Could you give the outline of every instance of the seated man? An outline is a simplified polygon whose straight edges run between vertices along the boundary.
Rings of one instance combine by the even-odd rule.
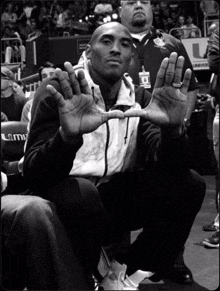
[[[143,227],[143,231],[125,253],[119,255],[110,263],[109,270],[100,285],[105,290],[135,290],[144,278],[155,279],[154,274],[164,278],[173,264],[188,236],[196,215],[200,209],[205,193],[205,184],[198,174],[189,170],[186,155],[186,138],[183,125],[187,106],[187,91],[191,75],[191,69],[185,72],[182,84],[180,84],[184,59],[174,52],[161,63],[152,97],[144,88],[134,86],[127,72],[132,56],[132,39],[128,30],[118,22],[111,22],[98,27],[95,31],[86,49],[86,59],[74,69],[70,63],[65,63],[66,72],[56,69],[56,77],[42,83],[36,93],[32,109],[32,117],[24,161],[24,176],[30,188],[31,195],[2,196],[2,227],[5,243],[10,252],[17,255],[23,250],[27,265],[26,286],[31,289],[50,290],[91,289],[90,279],[96,270],[101,246],[112,242],[121,231],[138,229]]]

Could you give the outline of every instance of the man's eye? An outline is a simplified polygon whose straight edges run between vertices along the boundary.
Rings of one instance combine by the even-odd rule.
[[[130,47],[130,42],[124,41],[123,43],[122,41],[122,46],[126,47]]]
[[[107,45],[108,44],[110,44],[112,42],[108,39],[104,39],[102,42]]]

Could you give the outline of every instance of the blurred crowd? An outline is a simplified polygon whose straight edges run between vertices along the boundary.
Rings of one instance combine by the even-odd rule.
[[[38,37],[61,37],[83,35],[90,35],[101,24],[111,21],[120,21],[120,14],[119,10],[120,4],[120,0],[84,0],[62,1],[56,0],[46,1],[23,0],[19,1],[6,1],[2,4],[1,17],[1,39],[15,38],[20,40],[11,40],[2,42],[2,63],[7,63],[18,62],[25,63],[26,57],[25,45],[27,40],[32,40]],[[164,32],[169,33],[179,39],[204,36],[204,25],[203,21],[204,17],[207,13],[205,6],[205,1],[198,1],[195,7],[195,1],[185,1],[164,0],[162,1],[155,0],[151,0],[154,17],[153,26],[158,29]],[[213,11],[218,13],[218,7]]]
[[[83,34],[90,34],[102,23],[114,20],[119,20],[119,12],[120,0],[94,0],[56,1],[44,1],[23,0],[19,1],[7,1],[3,3],[1,14],[1,33],[2,37],[19,35],[23,42],[32,37],[41,35],[50,37]],[[173,28],[198,26],[202,31],[202,18],[204,14],[201,7],[199,5],[199,11],[195,11],[193,1],[188,1],[186,6],[186,1],[156,1],[152,1],[154,16],[154,27],[168,33]],[[183,37],[194,37],[189,34]]]

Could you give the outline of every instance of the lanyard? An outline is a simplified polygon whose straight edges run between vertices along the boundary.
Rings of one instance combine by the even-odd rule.
[[[144,53],[145,47],[147,44],[149,40],[149,38],[146,39],[146,37],[144,37],[141,42],[140,42],[136,45],[137,44],[133,43],[133,47],[136,49],[142,68],[144,65]]]

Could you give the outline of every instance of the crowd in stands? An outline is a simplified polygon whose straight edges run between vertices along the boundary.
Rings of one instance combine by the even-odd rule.
[[[28,38],[41,35],[46,36],[57,36],[83,34],[91,34],[97,26],[105,22],[119,19],[119,12],[120,0],[100,0],[58,1],[42,1],[25,0],[21,1],[7,1],[3,3],[1,15],[1,26],[2,38],[6,30],[10,30],[10,34],[14,37],[14,34],[18,35],[24,43]],[[191,15],[192,12],[196,13],[193,1],[188,1],[187,6],[184,1],[152,1],[154,16],[154,26],[157,28],[169,33],[172,28],[180,27],[179,20],[180,15],[184,18],[184,24],[187,28],[192,26],[192,22],[202,30],[201,23],[202,25],[201,17],[205,14],[204,5],[198,8],[199,15]],[[189,34],[184,37],[194,37]]]
[[[90,35],[100,25],[106,22],[112,21],[120,21],[120,14],[119,10],[120,4],[120,0],[116,0],[112,1],[108,0],[87,0],[61,1],[56,0],[46,1],[23,0],[19,1],[7,1],[3,3],[1,14],[1,39],[12,38],[19,38],[20,42],[14,40],[10,40],[2,42],[2,63],[7,63],[20,62],[25,64],[26,60],[26,41],[39,37],[58,37],[84,35]],[[207,12],[205,0],[198,2],[195,8],[195,1],[188,1],[186,6],[184,1],[151,0],[154,17],[153,26],[180,39],[204,36],[203,19]],[[218,14],[218,5],[212,9]]]

